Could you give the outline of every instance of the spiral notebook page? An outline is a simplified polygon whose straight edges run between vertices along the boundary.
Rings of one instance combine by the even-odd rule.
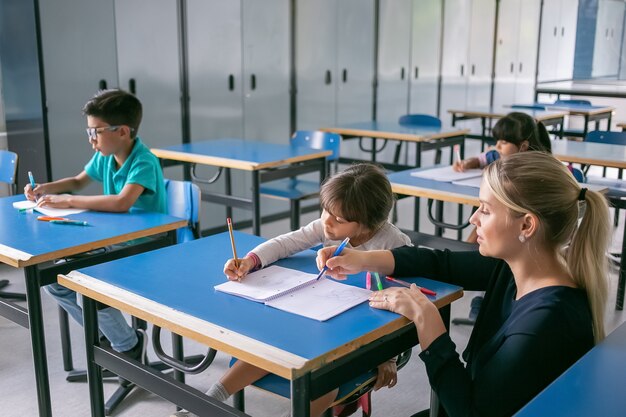
[[[323,277],[322,279],[304,287],[267,302],[266,305],[285,311],[320,321],[325,321],[343,312],[368,300],[371,293],[371,291],[361,288],[337,282]]]
[[[215,290],[243,297],[258,302],[265,302],[275,297],[306,285],[311,282],[316,280],[317,275],[282,267],[275,265],[248,274],[241,282],[233,281],[228,281],[214,287]]]

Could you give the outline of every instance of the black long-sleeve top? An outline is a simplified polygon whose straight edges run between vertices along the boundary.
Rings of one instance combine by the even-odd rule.
[[[461,286],[466,290],[487,291],[463,357],[467,365],[463,364],[448,333],[437,338],[420,356],[425,363],[430,383],[450,417],[483,416],[510,416],[535,396],[589,350],[594,344],[591,315],[585,290],[562,286],[545,287],[534,291],[516,300],[516,287],[512,272],[504,261],[481,256],[477,251],[465,252],[435,251],[413,247],[401,247],[392,251],[395,261],[394,276],[422,276]]]

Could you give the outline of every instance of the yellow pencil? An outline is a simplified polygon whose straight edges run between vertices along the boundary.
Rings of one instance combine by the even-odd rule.
[[[227,223],[230,237],[233,254],[236,267],[238,268],[239,266],[239,260],[237,255],[232,226],[232,221],[230,217],[227,218]]]

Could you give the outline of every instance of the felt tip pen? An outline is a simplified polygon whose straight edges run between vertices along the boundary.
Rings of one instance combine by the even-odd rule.
[[[406,287],[410,287],[411,283],[391,277],[387,276],[386,279],[389,281],[397,283]],[[419,290],[424,294],[427,295],[436,296],[436,292],[426,288],[422,287],[416,285]]]
[[[366,274],[366,289],[369,290],[371,289],[371,273],[368,271]]]
[[[374,275],[376,282],[378,290],[381,291],[383,290],[383,286],[379,275],[378,272],[374,272]]]
[[[72,220],[66,219],[68,220],[49,220],[50,223],[57,224],[75,225],[78,226],[86,226],[90,225],[86,221]]]
[[[28,175],[31,187],[34,189],[36,185],[34,178],[34,177],[31,171],[28,171]]]
[[[459,163],[462,162],[460,151],[460,145],[456,144],[458,145],[454,145],[453,147],[456,158],[456,159]]]
[[[338,256],[346,246],[350,239],[349,237],[346,237],[337,248],[333,254],[332,257]],[[320,272],[315,280],[319,280],[324,274],[327,270],[329,268],[325,265]]]

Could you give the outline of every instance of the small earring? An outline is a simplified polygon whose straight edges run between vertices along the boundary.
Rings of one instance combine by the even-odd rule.
[[[518,237],[518,238],[521,243],[525,243],[526,239],[526,237],[522,234],[521,233]]]

